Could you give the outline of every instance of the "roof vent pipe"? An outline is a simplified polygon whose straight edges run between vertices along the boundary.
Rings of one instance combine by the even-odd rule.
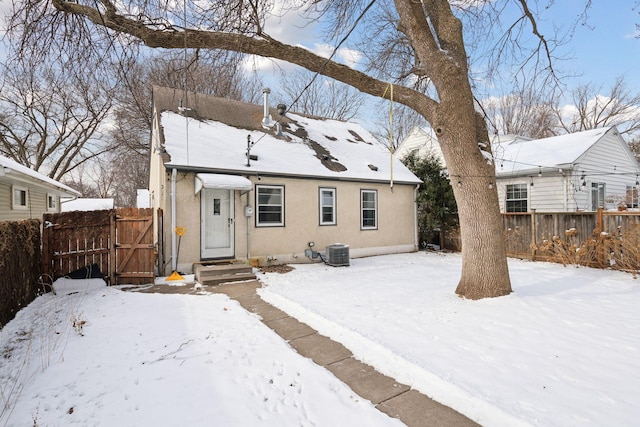
[[[264,109],[262,123],[263,127],[269,127],[271,123],[271,120],[269,114],[269,98],[270,90],[269,88],[265,88],[263,89]]]

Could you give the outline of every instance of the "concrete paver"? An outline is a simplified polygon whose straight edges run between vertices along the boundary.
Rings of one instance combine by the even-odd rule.
[[[317,333],[314,329],[292,317],[284,317],[286,318],[277,319],[263,322],[284,339],[288,341]]]
[[[460,413],[431,399],[415,390],[410,390],[375,406],[392,417],[398,418],[408,426],[413,427],[479,427],[479,425]]]
[[[394,397],[409,390],[409,386],[397,382],[393,379],[378,372],[371,366],[361,362],[353,358],[348,358],[326,366],[335,376],[350,386],[352,390],[362,397],[376,404]]]
[[[311,359],[318,365],[323,366],[351,357],[352,353],[341,344],[334,341],[320,334],[313,334],[289,341],[289,343],[298,353]]]

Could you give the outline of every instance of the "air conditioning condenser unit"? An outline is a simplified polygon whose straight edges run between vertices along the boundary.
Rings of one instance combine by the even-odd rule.
[[[326,247],[326,263],[332,266],[349,266],[349,246],[347,245],[341,244],[333,244]]]

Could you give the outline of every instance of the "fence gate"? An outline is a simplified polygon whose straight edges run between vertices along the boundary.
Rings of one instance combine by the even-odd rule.
[[[119,208],[119,209],[96,211],[79,211],[49,214],[44,214],[43,235],[43,271],[55,278],[61,277],[86,266],[97,264],[106,280],[111,284],[144,284],[153,282],[156,257],[153,232],[153,209]],[[158,211],[159,219],[163,212]]]

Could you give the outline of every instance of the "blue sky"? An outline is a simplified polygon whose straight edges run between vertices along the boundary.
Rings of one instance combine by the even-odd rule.
[[[640,0],[595,0],[588,14],[587,25],[578,27],[571,43],[574,59],[562,65],[566,68],[571,69],[583,75],[577,79],[585,82],[602,83],[606,86],[612,83],[617,76],[624,75],[631,89],[640,92],[640,40],[636,25],[640,23]],[[584,0],[562,0],[557,2],[553,9],[557,11],[553,19],[556,24],[566,24],[577,16],[584,4]],[[637,10],[632,10],[635,3]]]

